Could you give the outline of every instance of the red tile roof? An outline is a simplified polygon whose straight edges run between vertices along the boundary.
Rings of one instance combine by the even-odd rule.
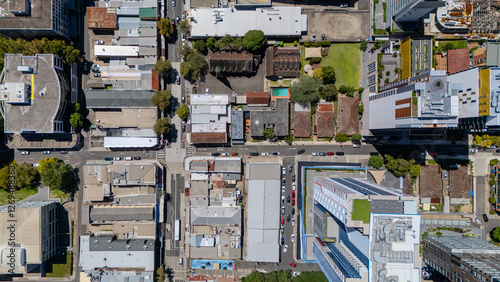
[[[279,77],[277,76],[288,77],[298,77],[300,74],[300,68],[301,64],[300,59],[300,49],[296,48],[287,48],[269,47],[266,51],[266,76],[272,76]]]
[[[157,71],[153,70],[152,71],[152,90],[159,90],[159,77]]]
[[[419,186],[419,190],[420,197],[425,198],[441,198],[442,192],[440,168],[439,165],[428,165],[426,166],[421,166],[420,171]]]
[[[306,138],[310,137],[311,133],[311,112],[309,111],[297,111],[295,112],[294,121],[294,137],[299,137]]]
[[[461,166],[456,170],[449,170],[450,188],[449,186],[450,192],[450,198],[470,198],[471,194],[472,184],[471,176],[468,173],[468,166]]]
[[[231,74],[248,74],[256,72],[256,65],[252,54],[246,51],[242,52],[231,52],[221,51],[219,52],[214,52],[210,53],[209,58],[209,71],[212,73],[216,73],[218,67],[222,73]]]
[[[320,103],[317,107],[317,136],[321,138],[326,137],[333,137],[335,133],[335,125],[334,118],[333,103]]]
[[[246,95],[246,101],[247,105],[269,105],[270,99],[270,94],[267,92],[247,92]]]
[[[114,8],[110,8],[110,11],[114,11],[112,12],[108,12],[108,8],[102,7],[87,7],[87,27],[91,29],[117,29],[116,13]]]
[[[449,50],[447,55],[447,59],[448,73],[452,74],[469,69],[470,67],[470,54],[468,49],[457,49],[453,50]]]
[[[358,112],[359,102],[359,98],[354,98],[343,96],[338,98],[338,104],[337,108],[338,118],[338,133],[344,133],[348,135],[359,134],[359,116]]]
[[[226,133],[216,133],[213,132],[209,133],[191,133],[191,143],[196,144],[222,144],[227,143]]]

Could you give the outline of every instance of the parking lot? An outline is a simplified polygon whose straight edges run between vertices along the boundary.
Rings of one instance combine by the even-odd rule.
[[[312,41],[313,34],[316,34],[316,40],[320,40],[322,34],[325,34],[327,41],[356,41],[370,37],[370,12],[368,11],[348,12],[324,11],[322,12],[307,12],[308,22],[308,30],[307,35],[302,36],[301,41]]]

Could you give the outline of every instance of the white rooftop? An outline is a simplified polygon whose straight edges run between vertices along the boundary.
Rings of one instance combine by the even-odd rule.
[[[158,139],[156,138],[131,137],[105,137],[104,140],[104,147],[109,148],[148,148],[156,146],[158,143]]]
[[[229,95],[221,94],[191,94],[190,97],[190,101],[191,105],[227,105],[229,102]]]
[[[248,30],[259,30],[263,31],[265,36],[277,37],[282,36],[289,36],[298,37],[307,31],[307,16],[301,14],[301,7],[267,7],[254,10],[240,10],[233,8],[199,8],[191,10],[190,15],[193,19],[191,22],[191,36],[194,38],[204,38],[212,36],[219,37],[227,35],[243,37]]]
[[[220,132],[226,132],[227,130],[227,124],[225,123],[206,123],[200,124],[196,123],[198,124],[191,124],[191,132],[197,133],[201,133]]]
[[[94,48],[94,52],[95,56],[100,57],[138,57],[139,55],[139,47],[135,46],[120,46],[100,45],[95,45]]]

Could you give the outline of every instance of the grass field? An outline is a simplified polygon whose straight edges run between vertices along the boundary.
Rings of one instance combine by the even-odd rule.
[[[359,43],[343,43],[341,44],[332,44],[330,47],[329,57],[323,57],[322,66],[329,66],[333,67],[335,71],[336,81],[335,85],[338,87],[342,85],[351,86],[359,89],[361,60],[361,52],[359,49]]]
[[[321,282],[325,281],[324,282],[328,281],[328,280],[323,272],[319,271],[313,271],[315,272],[309,271],[305,271],[307,272],[300,272],[302,273],[298,276],[292,278],[292,282],[308,282],[310,281]]]
[[[64,277],[71,276],[72,270],[72,252],[68,252],[64,255],[54,257],[47,261],[46,272],[47,270],[46,276],[49,277]]]
[[[352,220],[360,220],[364,222],[365,223],[369,223],[370,221],[370,202],[367,200],[362,200],[356,199],[353,201],[353,205]]]
[[[69,199],[69,194],[65,192],[55,189],[50,189],[50,198],[60,198],[62,203]]]
[[[17,190],[14,192],[15,200],[16,202],[22,200],[35,194],[38,192],[37,189],[28,189],[24,188],[24,189]],[[0,205],[4,205],[8,203],[8,200],[9,192],[6,191],[2,189],[0,189]]]

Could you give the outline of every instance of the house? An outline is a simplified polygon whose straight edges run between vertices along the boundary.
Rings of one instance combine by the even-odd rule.
[[[247,51],[241,52],[234,52],[220,51],[218,52],[211,52],[209,55],[209,71],[215,75],[220,74],[227,75],[248,74],[252,74],[256,72],[256,68],[259,62],[255,60],[253,55]]]
[[[300,69],[301,65],[300,54],[300,48],[279,48],[274,46],[270,47],[266,50],[266,76],[271,77],[296,77],[300,76]]]
[[[344,133],[348,135],[359,134],[359,116],[358,112],[359,102],[359,98],[355,98],[343,96],[338,98],[338,103],[337,108],[338,116],[337,118],[338,122],[338,126],[337,133]]]
[[[247,92],[246,95],[246,104],[249,106],[259,106],[261,107],[268,106],[270,101],[270,96],[269,92]]]
[[[324,102],[322,103],[318,103],[317,107],[316,120],[316,131],[317,137],[324,138],[332,138],[335,134],[334,110],[334,103],[328,103]]]
[[[311,111],[309,107],[304,107],[297,103],[295,103],[294,118],[294,137],[303,138],[309,138],[311,135]]]
[[[450,75],[459,72],[466,70],[470,68],[470,56],[469,49],[457,49],[453,50],[448,50],[447,59],[447,71]]]
[[[254,110],[250,111],[250,115],[251,125],[250,127],[251,135],[257,137],[264,137],[263,130],[268,126],[272,126],[274,129],[274,135],[281,137],[289,135],[289,103],[288,99],[275,99],[271,105],[271,109]]]

